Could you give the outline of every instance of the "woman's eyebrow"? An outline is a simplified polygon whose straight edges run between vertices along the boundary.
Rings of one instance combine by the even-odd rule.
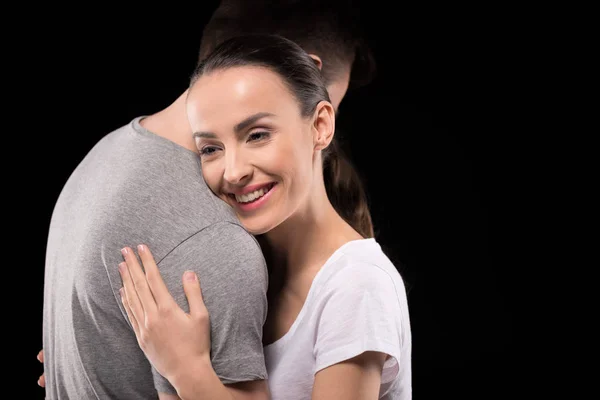
[[[234,126],[234,131],[238,134],[250,125],[262,118],[270,116],[274,116],[274,114],[267,112],[259,112],[248,117]],[[198,131],[193,133],[193,138],[199,138],[203,137],[204,138],[214,139],[218,136],[212,132],[202,131]]]

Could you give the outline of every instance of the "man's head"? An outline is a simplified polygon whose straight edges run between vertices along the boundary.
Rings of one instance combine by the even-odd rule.
[[[257,33],[278,34],[295,42],[311,55],[320,68],[333,105],[336,110],[346,93],[347,89],[366,85],[373,79],[375,71],[375,62],[362,34],[358,11],[352,0],[256,0],[252,1],[242,0],[222,0],[204,29],[200,49],[199,60],[203,59],[217,46],[224,41],[236,36]]]

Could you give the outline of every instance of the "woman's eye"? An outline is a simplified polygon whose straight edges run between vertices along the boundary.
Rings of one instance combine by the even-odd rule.
[[[269,133],[267,132],[253,132],[255,133],[251,133],[248,137],[248,141],[255,141],[260,140],[264,138],[268,137]]]
[[[217,149],[214,147],[207,146],[207,147],[202,148],[200,151],[200,155],[211,155],[215,153]]]

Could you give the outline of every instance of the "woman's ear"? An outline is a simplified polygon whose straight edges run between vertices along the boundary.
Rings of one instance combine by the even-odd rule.
[[[309,55],[314,61],[319,70],[322,70],[322,61],[320,57],[314,54],[309,54]]]
[[[315,150],[323,150],[330,144],[333,139],[335,131],[335,114],[332,104],[326,101],[321,101],[317,106],[315,111],[313,125],[313,141]]]

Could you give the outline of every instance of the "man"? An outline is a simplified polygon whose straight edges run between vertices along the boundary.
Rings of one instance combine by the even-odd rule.
[[[265,262],[256,239],[243,229],[228,206],[212,194],[205,184],[185,111],[184,92],[170,106],[150,116],[140,117],[103,137],[79,164],[66,183],[55,205],[50,226],[46,256],[43,323],[44,375],[47,399],[70,398],[128,399],[177,398],[174,388],[153,369],[139,347],[119,298],[120,278],[117,267],[122,260],[120,249],[144,243],[151,248],[169,290],[182,308],[188,307],[181,281],[184,270],[193,269],[201,279],[204,300],[211,316],[212,364],[219,377],[238,398],[267,398],[266,373],[262,351],[262,328],[267,312],[266,294],[268,279]],[[228,37],[255,32],[277,33],[296,41],[310,53],[321,68],[336,109],[344,96],[351,80],[363,83],[350,74],[352,64],[372,66],[371,58],[353,32],[345,28],[356,26],[342,14],[349,7],[338,2],[281,1],[276,4],[224,0],[203,31],[200,59]],[[371,72],[371,67],[356,70]]]

